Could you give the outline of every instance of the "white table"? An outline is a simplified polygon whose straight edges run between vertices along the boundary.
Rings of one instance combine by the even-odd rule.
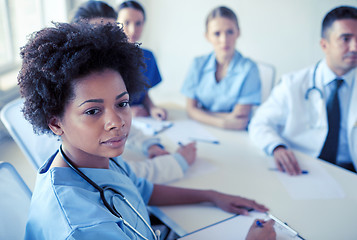
[[[220,139],[220,145],[201,143],[197,143],[198,156],[215,166],[216,170],[211,173],[175,182],[169,185],[182,187],[204,189],[212,189],[253,199],[266,205],[274,215],[286,222],[306,239],[357,239],[357,222],[355,218],[357,214],[357,175],[328,163],[299,153],[299,161],[317,161],[338,183],[345,193],[345,197],[341,199],[332,199],[296,200],[292,199],[274,172],[268,170],[268,164],[269,158],[250,141],[246,131],[228,131],[204,125],[207,130]],[[199,229],[224,219],[232,215],[208,204],[191,205],[154,208],[150,210],[181,236],[185,234]],[[171,106],[169,110],[169,120],[188,119],[183,109]],[[167,147],[172,150],[178,148],[175,144],[165,140],[164,132],[161,137]]]

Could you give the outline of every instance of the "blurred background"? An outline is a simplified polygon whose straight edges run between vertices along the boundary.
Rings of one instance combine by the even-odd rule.
[[[281,74],[296,70],[313,64],[321,58],[323,54],[319,45],[321,22],[326,13],[333,8],[340,5],[350,5],[357,6],[357,0],[195,0],[141,0],[140,3],[145,7],[147,17],[141,41],[143,46],[153,51],[158,63],[164,81],[153,89],[150,94],[155,103],[169,101],[184,104],[184,99],[179,92],[193,57],[208,53],[213,50],[204,37],[205,31],[205,19],[210,10],[220,5],[224,5],[234,10],[238,17],[241,31],[241,35],[237,42],[237,49],[244,55],[254,60],[272,64],[276,69],[276,81],[280,79]],[[20,64],[19,50],[26,42],[29,34],[46,26],[52,26],[52,22],[69,22],[73,13],[84,0],[0,0],[0,108],[9,101],[19,96],[16,79]],[[107,0],[106,2],[115,9],[123,1]],[[1,128],[1,135],[6,131]]]

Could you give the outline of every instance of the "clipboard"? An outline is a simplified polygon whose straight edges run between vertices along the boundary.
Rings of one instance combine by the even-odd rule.
[[[277,236],[276,240],[304,240],[296,231],[291,228],[274,216],[268,213],[264,213],[252,211],[249,216],[239,215],[235,215],[231,217],[221,221],[198,230],[179,238],[181,240],[222,239],[228,240],[245,239],[251,226],[254,222],[255,219],[263,219],[267,220],[271,218],[275,220],[275,224],[274,226]],[[288,228],[292,229],[293,231],[289,230]]]
[[[149,117],[136,117],[132,119],[132,124],[138,128],[146,135],[150,136],[154,136],[160,133],[173,126],[173,123],[169,121],[162,121]]]

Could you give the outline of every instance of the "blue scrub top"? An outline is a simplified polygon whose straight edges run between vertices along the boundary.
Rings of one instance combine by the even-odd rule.
[[[236,104],[249,104],[256,105],[260,104],[261,98],[261,82],[257,65],[252,60],[245,58],[236,50],[229,65],[226,76],[221,81],[217,83],[215,76],[216,70],[216,57],[214,52],[207,55],[195,58],[182,87],[181,92],[187,97],[196,100],[205,110],[213,112],[231,112]]]
[[[142,49],[144,58],[144,61],[146,65],[146,69],[142,69],[142,72],[144,76],[144,79],[150,87],[150,88],[155,86],[162,81],[162,80],[156,61],[154,56],[152,52],[146,49]],[[146,94],[148,90],[149,89],[145,89],[145,90],[135,95],[132,100],[131,105],[138,105],[143,103]]]
[[[123,224],[122,220],[112,215],[102,202],[99,192],[70,168],[62,167],[49,168],[55,156],[54,154],[39,170],[30,208],[29,218],[27,223],[25,239],[141,239]],[[100,186],[109,186],[121,192],[145,219],[150,225],[150,222],[146,206],[152,194],[153,185],[144,179],[136,177],[129,167],[121,158],[114,159],[125,169],[126,173],[117,166],[111,160],[109,169],[81,168],[80,170],[96,183]],[[115,202],[115,206],[118,211],[123,217],[132,226],[149,239],[154,239],[149,229],[127,204],[114,195],[110,193],[109,200]]]

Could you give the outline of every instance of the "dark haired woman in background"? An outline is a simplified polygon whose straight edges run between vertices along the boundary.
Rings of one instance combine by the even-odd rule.
[[[138,2],[134,1],[125,1],[119,5],[117,10],[118,14],[118,22],[123,24],[124,31],[128,37],[129,41],[133,43],[138,42],[141,36],[146,18],[144,9]],[[134,99],[132,106],[133,116],[151,116],[158,119],[167,119],[167,113],[165,109],[157,107],[150,98],[147,89],[147,91],[141,93],[138,99]],[[160,83],[162,79],[154,56],[152,52],[146,49],[142,48],[144,56],[144,61],[146,65],[146,70],[143,72],[148,84],[153,87]]]

